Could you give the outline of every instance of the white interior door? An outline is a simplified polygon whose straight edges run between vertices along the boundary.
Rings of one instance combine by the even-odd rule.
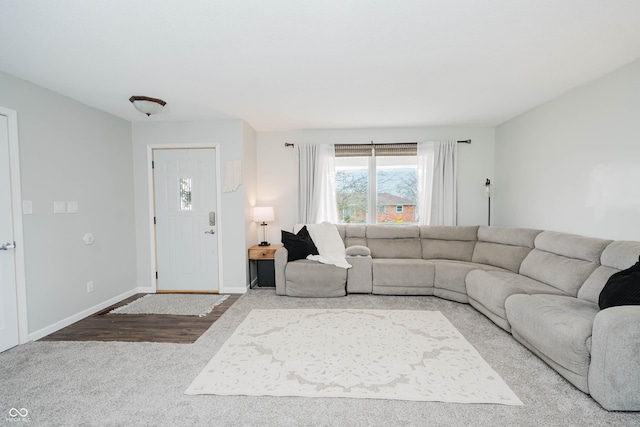
[[[13,226],[10,167],[8,123],[7,117],[0,115],[0,353],[19,344],[16,273],[15,266],[15,253],[13,249],[15,236]]]
[[[184,291],[217,292],[219,288],[218,270],[217,197],[216,150],[212,148],[192,148],[188,149],[153,149],[155,212],[157,286],[157,291]]]

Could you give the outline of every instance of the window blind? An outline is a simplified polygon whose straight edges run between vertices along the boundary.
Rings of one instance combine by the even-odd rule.
[[[371,157],[373,150],[373,144],[337,144],[334,146],[335,150],[335,157]]]
[[[370,157],[374,155],[377,156],[417,156],[417,143],[392,143],[388,144],[335,144],[335,157]]]
[[[417,143],[394,143],[390,144],[374,144],[375,152],[375,156],[417,156]]]

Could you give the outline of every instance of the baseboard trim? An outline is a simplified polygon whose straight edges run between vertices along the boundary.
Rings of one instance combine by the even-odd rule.
[[[245,285],[246,286],[230,287],[225,287],[221,289],[220,288],[220,293],[225,293],[223,294],[229,293],[233,294],[236,293],[243,294],[247,292],[247,286]]]
[[[81,320],[125,299],[138,293],[149,293],[148,289],[153,289],[151,288],[135,288],[80,312],[39,330],[29,334],[29,341],[35,341],[53,333],[74,323]],[[155,289],[152,290],[155,294]]]

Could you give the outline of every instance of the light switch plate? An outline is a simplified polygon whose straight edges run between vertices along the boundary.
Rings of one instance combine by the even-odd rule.
[[[23,200],[22,205],[22,209],[23,215],[29,215],[33,214],[33,208],[32,201],[28,200]]]
[[[66,203],[63,201],[54,201],[54,214],[62,214],[66,213]]]
[[[67,202],[67,213],[78,213],[78,202]]]

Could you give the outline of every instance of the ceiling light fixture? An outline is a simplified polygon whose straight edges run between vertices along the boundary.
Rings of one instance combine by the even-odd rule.
[[[137,110],[149,116],[152,114],[156,114],[162,111],[162,110],[166,104],[166,102],[160,99],[143,96],[132,96],[129,100],[134,106]]]

